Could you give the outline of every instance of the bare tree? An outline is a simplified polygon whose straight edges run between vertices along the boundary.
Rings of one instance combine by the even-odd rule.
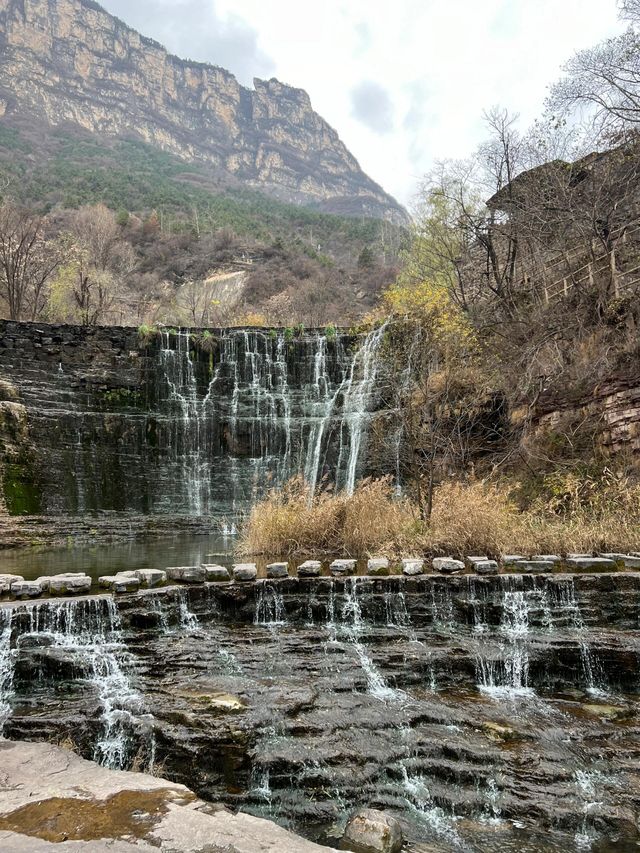
[[[624,0],[621,4],[621,17],[631,20],[632,24],[622,35],[610,38],[592,47],[578,51],[565,66],[565,76],[551,88],[548,104],[549,111],[562,115],[569,115],[578,110],[584,111],[591,120],[598,135],[607,137],[616,136],[630,127],[635,128],[640,122],[640,35],[636,28],[640,21],[640,0]]]
[[[62,262],[63,256],[58,247],[46,241],[43,218],[10,202],[5,202],[0,208],[0,290],[7,304],[10,319],[20,320],[28,316],[32,319],[37,319],[43,308],[45,287]]]

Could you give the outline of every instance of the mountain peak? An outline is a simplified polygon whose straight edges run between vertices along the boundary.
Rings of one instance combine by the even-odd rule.
[[[309,206],[327,212],[383,218],[402,224],[408,220],[404,209],[365,174],[332,127],[313,110],[307,92],[276,80],[254,79],[254,90],[242,86],[231,72],[217,66],[175,57],[158,43],[139,34],[91,0],[0,0],[0,102],[6,102],[3,122],[30,116],[50,126],[72,123],[92,132],[113,136],[135,136],[185,160],[207,163],[224,182],[256,189],[287,202]]]

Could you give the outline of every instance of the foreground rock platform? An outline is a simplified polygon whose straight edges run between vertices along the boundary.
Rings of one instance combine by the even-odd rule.
[[[145,853],[164,851],[175,853],[321,853],[330,853],[332,849],[309,842],[266,820],[243,813],[233,814],[225,808],[205,803],[187,788],[147,774],[105,769],[62,748],[46,743],[19,743],[0,740],[0,849],[6,853],[53,853],[68,851],[84,853]]]

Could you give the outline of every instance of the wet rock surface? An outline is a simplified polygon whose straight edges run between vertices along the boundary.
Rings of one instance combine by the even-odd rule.
[[[267,821],[243,814],[235,815],[202,802],[187,788],[142,773],[121,773],[99,767],[64,749],[48,744],[11,743],[0,740],[0,848],[8,853],[36,853],[41,850],[68,851],[139,851],[169,851],[173,853],[224,853],[231,850],[237,853],[320,853],[327,850],[294,835]]]
[[[0,680],[5,736],[30,740],[71,737],[83,754],[114,766],[161,764],[165,775],[192,788],[200,797],[274,819],[316,841],[339,847],[349,814],[362,807],[380,810],[400,821],[410,851],[568,851],[590,842],[599,851],[620,850],[639,841],[634,819],[640,805],[640,727],[638,723],[638,616],[640,612],[640,574],[552,575],[303,578],[165,588],[124,596],[0,606],[0,661],[12,658]]]

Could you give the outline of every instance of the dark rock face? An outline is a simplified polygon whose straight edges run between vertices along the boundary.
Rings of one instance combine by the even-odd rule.
[[[112,767],[161,762],[168,778],[189,784],[200,796],[282,821],[308,836],[337,845],[347,816],[356,808],[375,808],[398,818],[412,851],[424,849],[556,853],[592,839],[595,849],[614,851],[639,840],[634,816],[640,805],[637,624],[640,611],[640,574],[622,573],[596,576],[422,576],[414,578],[298,578],[156,590],[122,597],[15,605],[0,610],[0,705],[5,707],[5,736],[16,739],[72,738],[84,755]]]
[[[321,332],[292,337],[282,331],[212,330],[205,349],[189,331],[164,332],[145,342],[134,329],[36,325],[1,321],[0,326],[0,375],[10,382],[18,401],[5,404],[19,412],[21,426],[11,443],[0,449],[0,464],[4,463],[4,491],[10,513],[79,514],[104,510],[198,516],[235,513],[263,492],[302,472],[311,484],[327,476],[344,488],[367,468],[367,435],[371,414],[378,404],[375,361],[380,337],[377,332],[364,342],[343,333],[329,339]]]
[[[69,122],[99,134],[118,135],[136,133],[145,141],[188,160],[207,161],[222,176],[269,193],[286,202],[309,204],[342,214],[375,216],[404,224],[409,220],[404,209],[363,173],[334,130],[313,111],[307,93],[273,80],[255,80],[253,91],[242,87],[231,73],[222,68],[178,59],[157,43],[136,33],[90,0],[3,0],[0,7],[0,116],[34,116],[53,126]]]

